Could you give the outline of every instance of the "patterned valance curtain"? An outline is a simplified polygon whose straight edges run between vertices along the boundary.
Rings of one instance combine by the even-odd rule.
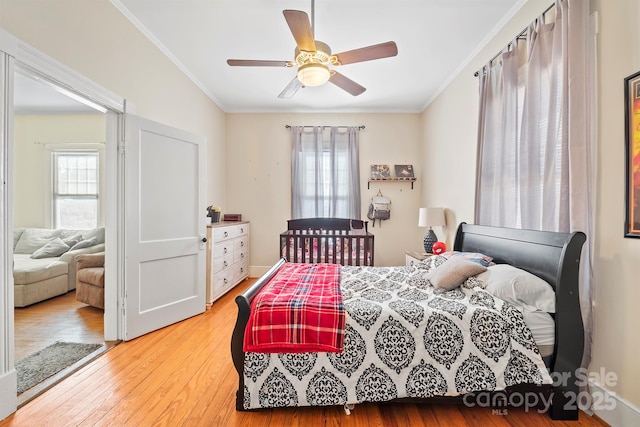
[[[291,126],[292,190],[292,219],[319,217],[347,218],[358,219],[361,214],[359,171],[359,127],[332,127],[328,131],[323,127]]]

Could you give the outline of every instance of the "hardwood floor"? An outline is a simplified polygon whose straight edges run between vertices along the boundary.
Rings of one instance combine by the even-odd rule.
[[[115,345],[116,342],[104,342],[104,330],[103,311],[80,302],[75,299],[75,291],[23,308],[15,308],[14,312],[15,338],[15,360],[18,361],[58,341],[86,343],[103,343],[103,346],[86,357],[29,389],[18,395],[18,406],[20,407],[68,376]]]
[[[148,426],[152,425],[187,426],[452,426],[607,426],[598,418],[581,413],[578,422],[554,422],[546,415],[514,409],[503,415],[494,414],[491,409],[458,405],[397,403],[357,405],[349,416],[341,407],[315,408],[290,408],[239,413],[235,409],[235,393],[237,386],[237,375],[233,367],[230,354],[230,340],[237,312],[233,298],[254,281],[250,279],[213,304],[211,309],[202,314],[128,342],[121,343],[26,405],[2,422],[0,426],[30,426],[39,425],[62,426]]]
[[[58,341],[89,343],[99,343],[104,342],[103,311],[80,302],[75,299],[75,292],[73,291],[57,297],[23,308],[16,308],[14,312],[15,334],[15,360],[19,360]]]

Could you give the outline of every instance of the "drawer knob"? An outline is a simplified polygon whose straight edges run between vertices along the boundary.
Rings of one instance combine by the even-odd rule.
[[[228,265],[227,261],[224,261],[223,263],[226,268]]]
[[[244,258],[245,254],[243,253],[241,253],[241,258]]]
[[[228,283],[228,279],[226,278],[224,278],[224,284],[227,284]]]
[[[226,230],[224,233],[224,237],[228,237],[228,233]]]
[[[240,246],[243,247],[244,245],[244,241],[242,241],[241,243],[240,241]]]
[[[225,246],[223,253],[224,251],[224,254],[226,254],[228,250]]]
[[[240,230],[241,233],[244,233],[244,229],[242,227]]]

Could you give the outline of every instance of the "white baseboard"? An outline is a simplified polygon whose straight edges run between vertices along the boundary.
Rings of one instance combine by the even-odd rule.
[[[4,419],[16,411],[17,405],[17,371],[14,369],[0,377],[0,420]]]
[[[249,277],[256,278],[258,278],[264,275],[272,266],[249,266]]]
[[[613,427],[640,426],[640,409],[631,403],[620,397],[614,393],[606,389],[596,382],[590,380],[589,385],[592,398],[594,414]]]

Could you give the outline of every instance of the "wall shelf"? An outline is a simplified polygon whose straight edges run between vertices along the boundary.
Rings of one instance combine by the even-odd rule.
[[[368,189],[370,189],[370,184],[373,182],[377,183],[384,182],[400,182],[398,183],[406,182],[410,182],[411,184],[411,189],[413,190],[416,179],[415,177],[411,178],[399,178],[391,177],[391,178],[369,179],[368,182]]]

